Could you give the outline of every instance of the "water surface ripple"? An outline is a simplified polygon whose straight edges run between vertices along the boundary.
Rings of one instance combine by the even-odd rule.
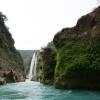
[[[22,82],[18,83],[13,83],[2,86],[0,86],[0,100],[100,100],[100,92],[98,91],[91,91],[75,90],[64,90],[56,89],[52,86],[45,85],[41,84],[38,82]]]

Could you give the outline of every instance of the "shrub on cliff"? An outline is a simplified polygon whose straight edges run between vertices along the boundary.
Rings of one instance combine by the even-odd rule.
[[[43,61],[43,80],[53,80],[54,79],[54,75],[56,63],[56,53],[50,48],[44,48],[42,55]]]
[[[95,87],[99,87],[98,78],[99,80],[100,74],[100,12],[100,7],[99,7],[93,11],[93,12],[81,17],[78,21],[76,25],[77,26],[75,26],[71,28],[65,28],[56,34],[53,40],[53,42],[57,50],[57,62],[55,71],[56,83],[58,84],[60,83],[62,87],[64,85],[65,87],[69,86],[72,87],[75,85],[76,87],[80,86],[81,87],[89,87],[88,84],[92,83],[93,82],[93,86],[90,85],[90,89],[91,88],[94,86]],[[83,82],[82,79],[85,79],[86,83],[85,85],[81,83]],[[94,79],[96,81],[93,81]],[[74,81],[75,83],[75,84],[73,83]],[[89,80],[91,79],[92,81]],[[98,84],[97,86],[95,85]],[[76,82],[75,80],[76,78]],[[72,79],[74,80],[71,80]]]
[[[12,82],[11,80],[10,80],[6,78],[9,78],[7,77],[8,73],[12,70],[15,74],[17,80],[15,81],[20,81],[24,79],[24,74],[23,70],[24,72],[23,62],[21,57],[19,53],[14,46],[14,41],[10,32],[9,31],[9,30],[5,24],[5,22],[7,19],[5,15],[3,15],[0,11],[0,77],[1,77],[7,80],[4,81],[8,82],[8,81],[9,80],[9,82]]]
[[[38,57],[37,72],[37,76],[40,81],[44,83],[51,84],[53,83],[54,79],[55,70],[56,64],[56,50],[54,46],[53,42],[51,42],[46,46],[48,47],[42,48],[42,49],[39,54]]]

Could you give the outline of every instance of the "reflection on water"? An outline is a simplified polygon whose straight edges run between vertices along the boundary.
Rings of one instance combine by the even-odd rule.
[[[21,100],[100,100],[100,92],[96,91],[90,91],[74,90],[62,90],[56,89],[52,86],[44,85],[37,82],[32,82],[29,81],[25,82],[15,83],[4,85],[5,86],[0,86],[0,100],[18,100],[16,99]]]

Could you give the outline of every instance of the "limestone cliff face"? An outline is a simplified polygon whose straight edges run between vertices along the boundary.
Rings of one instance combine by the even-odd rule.
[[[3,80],[5,82],[10,82],[23,81],[24,77],[24,73],[23,69],[24,71],[23,66],[23,62],[19,53],[14,46],[14,41],[8,29],[5,24],[6,17],[1,13],[0,14],[0,78],[1,82]],[[2,85],[2,82],[1,83]]]
[[[53,78],[54,85],[58,88],[75,88],[94,89],[100,89],[100,7],[99,7],[92,12],[80,18],[75,26],[71,28],[65,28],[60,31],[54,36],[53,43],[56,49],[56,53],[54,53],[55,51],[51,47],[49,48],[51,51],[48,50],[48,47],[43,49],[40,59],[41,58],[38,62],[40,66],[40,82],[42,78],[43,79],[43,83],[50,83]],[[55,64],[53,65],[51,65],[54,60]],[[53,73],[49,73],[51,72],[51,69]],[[52,50],[52,53],[49,53],[51,52]],[[51,55],[54,54],[56,55]],[[46,51],[50,51],[48,52]],[[41,61],[41,65],[40,63]],[[44,77],[41,77],[42,76]]]
[[[55,86],[59,88],[85,88],[96,89],[100,89],[100,51],[100,7],[99,7],[92,12],[80,18],[75,26],[71,28],[66,28],[62,30],[56,34],[53,40],[57,50],[57,63],[55,71]]]

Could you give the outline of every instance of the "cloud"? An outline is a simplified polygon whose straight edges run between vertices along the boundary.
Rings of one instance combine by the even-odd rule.
[[[100,2],[100,0],[97,0],[97,4],[99,4]]]

